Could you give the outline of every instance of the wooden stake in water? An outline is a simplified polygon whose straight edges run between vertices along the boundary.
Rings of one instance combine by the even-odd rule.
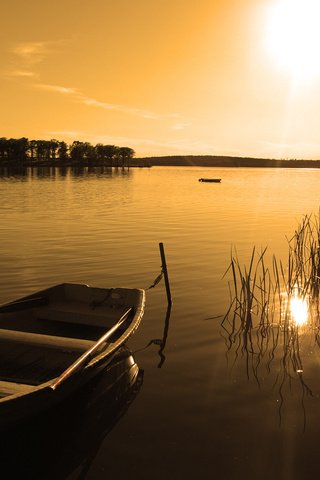
[[[169,281],[166,262],[164,248],[162,241],[161,243],[160,241],[159,246],[162,264],[162,270],[164,275],[166,290],[167,295],[168,305],[171,305],[172,304],[172,300],[171,295]]]

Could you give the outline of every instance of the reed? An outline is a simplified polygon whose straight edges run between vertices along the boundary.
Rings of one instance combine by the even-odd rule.
[[[320,214],[316,215],[309,215],[304,216],[301,223],[296,230],[293,236],[289,242],[289,250],[292,256],[292,268],[295,270],[296,282],[302,295],[310,295],[313,299],[317,299],[319,295],[320,265],[320,230],[319,223]]]
[[[313,394],[303,378],[303,360],[301,352],[300,338],[302,329],[309,328],[308,332],[314,336],[315,345],[320,347],[319,297],[320,293],[320,213],[316,215],[305,215],[292,236],[288,241],[288,256],[285,263],[272,255],[271,266],[267,265],[266,257],[267,247],[258,252],[254,246],[247,266],[241,264],[236,249],[232,249],[230,263],[224,275],[229,278],[230,305],[221,323],[228,353],[234,352],[236,361],[240,356],[244,357],[247,376],[253,375],[260,386],[260,371],[263,364],[270,375],[272,364],[276,362],[277,379],[275,383],[280,382],[279,393],[282,406],[284,386],[288,380],[291,385],[292,379],[298,379],[303,391],[303,396]],[[292,301],[297,299],[307,305],[308,327],[299,325],[292,308]]]
[[[254,326],[259,326],[261,335],[273,323],[277,312],[279,318],[276,322],[283,327],[288,319],[288,307],[291,298],[295,295],[308,300],[313,311],[313,307],[319,303],[320,285],[320,227],[319,216],[305,215],[292,237],[288,242],[288,257],[286,265],[273,254],[271,268],[267,267],[265,259],[266,247],[258,254],[254,246],[251,254],[248,268],[241,265],[236,250],[231,250],[231,260],[224,277],[231,271],[231,281],[229,281],[229,287],[231,302],[230,307],[222,323],[225,323],[233,308],[235,313],[239,318],[241,327],[247,330]],[[255,324],[253,320],[253,313],[255,317]]]

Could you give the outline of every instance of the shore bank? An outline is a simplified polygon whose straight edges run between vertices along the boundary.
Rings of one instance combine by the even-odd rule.
[[[37,162],[32,161],[16,162],[9,161],[0,163],[0,168],[14,168],[37,167],[55,167],[64,168],[68,167],[77,168],[97,167],[110,168],[149,168],[153,166],[207,167],[234,168],[311,168],[320,169],[320,160],[282,159],[272,159],[241,157],[207,156],[197,156],[188,155],[184,156],[172,156],[146,157],[136,158],[132,161],[121,165],[113,163],[92,161],[78,162],[52,160]]]
[[[186,166],[209,167],[243,167],[266,168],[320,168],[320,160],[287,159],[272,159],[243,157],[219,156],[199,156],[188,155],[184,156],[160,156],[139,158],[135,159],[140,163],[148,164],[152,166]]]

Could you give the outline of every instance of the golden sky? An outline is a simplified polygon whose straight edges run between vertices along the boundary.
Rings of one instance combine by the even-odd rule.
[[[320,108],[320,4],[319,0],[49,0],[3,0],[1,7],[1,36],[0,97],[1,105],[0,136],[17,138],[23,136],[33,139],[79,140],[132,147],[138,156],[189,154],[256,156],[271,158],[320,158],[320,144],[318,122]]]

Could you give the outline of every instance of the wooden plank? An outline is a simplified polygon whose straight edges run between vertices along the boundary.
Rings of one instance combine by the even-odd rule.
[[[23,384],[12,382],[4,381],[0,381],[0,396],[5,396],[17,394],[24,394],[34,390],[35,387],[31,385]]]
[[[36,307],[37,306],[41,306],[46,305],[49,303],[49,299],[46,297],[31,297],[33,298],[28,298],[16,301],[6,304],[0,306],[0,313],[4,313],[17,311]]]
[[[110,327],[117,322],[117,318],[128,308],[126,305],[113,307],[107,304],[94,309],[89,303],[67,301],[69,302],[52,302],[47,306],[41,306],[34,309],[34,316],[40,320],[47,320],[57,322],[70,323],[82,325],[88,325],[107,328]]]
[[[57,336],[40,334],[4,329],[0,329],[0,341],[3,340],[19,343],[28,344],[28,345],[46,347],[56,349],[62,349],[80,352],[86,351],[96,343],[94,341],[72,338]]]
[[[116,324],[99,339],[89,350],[84,353],[64,372],[49,386],[54,390],[62,383],[80,369],[78,368],[83,368],[86,364],[91,358],[92,354],[105,342],[119,329],[126,320],[129,314],[134,311],[134,307],[130,307],[121,317]]]

